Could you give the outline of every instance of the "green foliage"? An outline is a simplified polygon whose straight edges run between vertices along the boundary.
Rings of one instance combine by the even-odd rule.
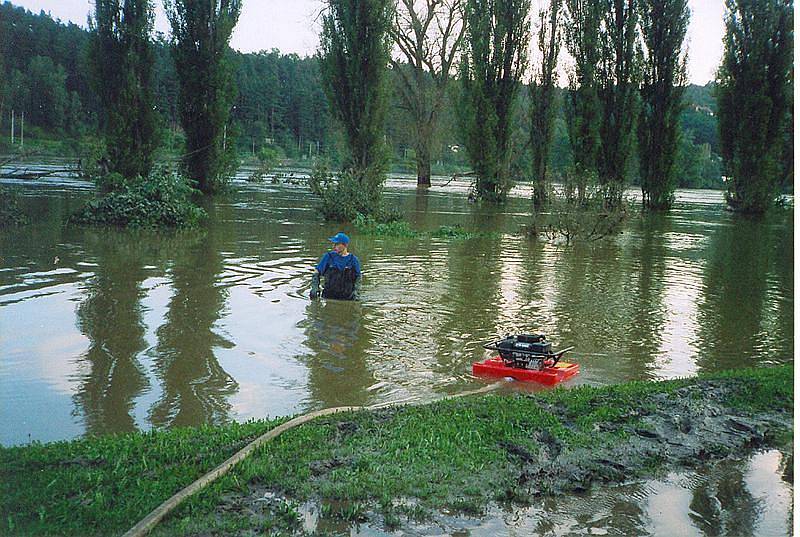
[[[792,108],[793,44],[793,2],[784,0],[727,0],[725,48],[717,82],[720,138],[725,174],[728,178],[727,202],[732,209],[746,213],[764,213],[773,203],[783,179],[792,172],[791,154],[785,150],[787,122],[791,122]]]
[[[510,174],[511,166],[511,123],[516,96],[527,64],[527,46],[529,38],[529,0],[467,0],[465,7],[465,20],[467,32],[461,64],[462,98],[460,105],[462,131],[470,161],[477,178],[475,188],[478,197],[489,202],[503,202],[512,185]]]
[[[354,169],[347,169],[337,173],[332,173],[325,162],[321,160],[316,162],[307,182],[312,192],[319,197],[319,209],[324,218],[331,221],[352,222],[359,215],[380,217],[383,212],[381,196],[383,183],[383,174],[372,169],[360,172]],[[374,177],[377,172],[380,176]]]
[[[466,230],[460,225],[442,225],[432,233],[433,237],[450,239],[451,240],[465,240],[477,238],[488,238],[495,239],[499,237],[499,234],[495,232],[471,232]]]
[[[333,187],[323,199],[322,213],[326,218],[352,220],[356,213],[371,215],[380,209],[380,203],[387,164],[387,150],[383,139],[386,113],[386,100],[387,66],[389,62],[391,42],[389,31],[392,23],[393,3],[389,0],[328,0],[327,9],[323,16],[320,40],[320,68],[323,84],[331,106],[332,114],[342,127],[349,152],[344,164],[344,171],[331,183]]]
[[[26,97],[21,104],[21,109],[27,111],[25,119],[29,125],[35,125],[60,131],[66,127],[70,127],[70,118],[74,113],[69,93],[66,88],[66,71],[62,66],[56,65],[50,57],[44,56],[34,56],[29,63],[24,82],[27,86],[24,90]]]
[[[377,220],[373,217],[359,214],[353,221],[354,226],[360,233],[375,236],[413,239],[412,238],[432,237],[453,240],[466,240],[478,238],[496,238],[500,236],[495,232],[471,232],[466,230],[460,225],[443,225],[432,232],[423,232],[412,229],[409,223],[396,217],[385,216],[383,220]]]
[[[685,133],[691,133],[692,141],[696,144],[708,144],[714,154],[720,155],[720,145],[716,114],[718,108],[715,96],[716,88],[713,82],[703,86],[689,85],[684,88],[684,99],[685,103],[681,115],[681,130]]]
[[[101,105],[100,123],[106,140],[106,151],[108,159],[108,171],[118,173],[129,179],[149,174],[153,164],[153,155],[159,144],[159,128],[152,90],[152,76],[154,61],[153,49],[150,37],[153,21],[153,6],[151,0],[96,0],[94,16],[91,22],[92,36],[90,54],[94,86]]]
[[[28,219],[21,209],[16,195],[7,188],[0,187],[0,228],[23,225],[28,223]]]
[[[578,201],[582,202],[588,185],[583,180],[597,174],[600,143],[600,124],[602,107],[598,96],[598,74],[601,44],[600,35],[602,2],[591,0],[565,0],[565,43],[567,51],[576,59],[573,71],[569,73],[569,86],[565,107],[565,115],[570,143],[574,157],[575,176],[578,180],[576,187]]]
[[[421,233],[411,228],[408,222],[399,220],[387,221],[385,222],[376,220],[374,217],[358,214],[353,221],[354,226],[360,233],[378,236],[401,238],[415,238],[420,237]]]
[[[229,42],[241,10],[241,0],[213,0],[202,2],[187,0],[165,0],[165,6],[172,31],[172,47],[179,88],[179,116],[186,135],[186,151],[182,160],[185,173],[206,195],[221,191],[236,167],[234,133],[229,126],[230,114],[236,95]]]
[[[106,225],[135,228],[153,228],[190,227],[196,225],[205,215],[204,211],[192,203],[191,197],[195,191],[189,187],[183,179],[169,170],[155,170],[147,179],[123,180],[117,173],[108,176],[120,182],[119,187],[103,197],[90,202],[82,209],[71,217],[71,222],[79,224],[98,225]]]
[[[536,208],[546,205],[550,197],[551,187],[548,181],[547,168],[554,131],[556,95],[555,86],[557,61],[563,36],[559,26],[562,0],[551,0],[549,8],[540,12],[539,21],[538,48],[541,55],[541,63],[530,85],[531,102],[530,113],[530,141],[532,156],[533,203]]]
[[[705,188],[720,189],[724,187],[721,175],[721,160],[719,156],[714,154],[708,144],[696,144],[692,142],[692,132],[687,132],[679,137],[678,152],[675,163],[675,173],[679,188]]]
[[[658,210],[669,209],[674,199],[674,193],[678,180],[677,171],[679,151],[680,126],[684,89],[687,79],[686,70],[687,56],[681,52],[691,16],[687,0],[640,0],[642,37],[645,47],[643,78],[641,88],[642,111],[638,131],[640,174],[643,196],[643,204],[647,207]]]
[[[601,4],[603,12],[602,23],[605,31],[601,32],[600,66],[597,71],[598,81],[598,92],[602,117],[599,130],[601,140],[598,161],[598,178],[607,207],[613,208],[621,203],[633,147],[635,126],[639,108],[637,89],[641,75],[638,25],[637,3],[632,0],[602,0]]]
[[[248,182],[263,182],[268,174],[280,163],[281,153],[278,149],[272,146],[265,146],[260,149],[257,155],[259,166],[247,179]]]
[[[0,71],[0,129],[7,135],[0,138],[0,150],[8,147],[10,109],[25,110],[25,147],[34,147],[43,155],[80,156],[87,171],[98,158],[89,159],[81,147],[88,134],[97,133],[101,106],[90,82],[89,43],[91,34],[75,24],[62,24],[46,14],[35,14],[8,3],[0,3],[0,54],[4,59]],[[259,53],[229,53],[239,95],[229,123],[228,141],[240,154],[248,156],[266,146],[275,146],[289,159],[327,158],[336,169],[348,160],[349,151],[325,95],[318,56],[303,58],[273,50]],[[168,40],[158,34],[153,43],[155,60],[152,84],[156,113],[164,124],[164,143],[155,158],[175,158],[186,153],[184,135],[179,126],[179,82]],[[438,132],[431,147],[432,172],[440,175],[468,171],[467,153],[462,145],[458,116],[464,101],[456,96],[462,83],[451,75],[445,83],[448,97],[442,101]],[[691,149],[699,154],[704,144],[709,144],[712,156],[704,162],[717,166],[720,145],[717,130],[716,102],[713,83],[703,86],[688,86],[684,97],[688,105],[681,115],[681,129],[695,144]],[[402,103],[402,76],[393,68],[387,82],[391,88],[385,123],[386,142],[394,156],[394,170],[404,163],[411,172],[420,153],[412,149],[419,138]],[[555,88],[553,140],[548,166],[553,177],[565,173],[576,159],[582,165],[592,160],[591,151],[573,151],[569,133],[575,134],[573,89]],[[519,91],[511,123],[511,175],[530,176],[532,168],[530,112],[533,104],[529,91]],[[49,112],[38,114],[29,108],[32,88],[42,83],[53,84],[64,84],[53,92],[68,99],[63,118]],[[34,83],[30,78],[30,62],[36,57],[52,59],[53,69],[37,69],[45,77]],[[688,181],[679,175],[680,186],[719,186],[720,181],[692,173]],[[787,162],[791,162],[792,132],[790,121],[780,131]],[[569,11],[565,9],[563,32],[566,38],[574,33]],[[791,174],[785,174],[783,187],[791,189]],[[598,113],[599,106],[587,104],[586,113]],[[574,174],[574,179],[584,181],[593,174]],[[593,103],[589,87],[587,100],[581,97],[581,103]],[[587,31],[586,36],[597,39],[599,31]],[[35,101],[47,110],[49,100]],[[578,82],[574,71],[571,80]],[[62,80],[59,70],[67,75]]]

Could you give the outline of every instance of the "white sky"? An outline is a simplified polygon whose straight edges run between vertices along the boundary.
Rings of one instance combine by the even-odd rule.
[[[245,53],[276,48],[285,53],[296,53],[302,56],[313,55],[318,44],[319,26],[317,16],[323,5],[322,0],[244,0],[242,14],[232,40],[232,47]],[[724,0],[689,0],[692,16],[688,34],[689,66],[689,78],[692,83],[704,84],[713,78],[722,54]],[[10,2],[36,12],[43,10],[63,21],[70,21],[85,27],[93,5],[92,0],[14,0]],[[158,6],[157,30],[167,32],[168,26],[159,0],[155,2]]]

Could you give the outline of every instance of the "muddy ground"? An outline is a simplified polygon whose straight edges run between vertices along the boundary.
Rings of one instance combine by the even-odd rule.
[[[325,500],[297,501],[262,485],[250,486],[249,493],[227,493],[215,511],[221,517],[234,513],[265,521],[275,517],[291,517],[298,512],[301,524],[289,524],[295,533],[346,534],[359,525],[368,528],[367,535],[394,532],[428,535],[463,528],[465,517],[479,519],[500,506],[528,506],[564,495],[584,494],[596,485],[621,484],[659,476],[670,470],[695,468],[724,460],[740,460],[760,449],[780,445],[784,458],[784,480],[792,481],[791,446],[786,445],[786,431],[792,431],[793,415],[785,410],[765,411],[756,415],[733,409],[726,402],[737,384],[712,380],[701,380],[669,393],[651,393],[641,407],[630,409],[622,418],[594,423],[598,431],[615,435],[621,440],[606,446],[569,446],[545,430],[535,432],[533,440],[543,448],[535,454],[522,445],[501,441],[496,448],[504,452],[513,474],[513,484],[482,506],[466,503],[458,509],[428,510],[422,507],[425,498],[396,497],[388,515],[386,509],[371,505],[365,508]],[[350,461],[333,458],[313,461],[308,465],[312,475],[324,474],[332,469],[348,465]],[[546,409],[568,428],[575,427],[574,418],[560,406],[545,403]],[[336,424],[337,441],[357,424],[345,421]],[[383,409],[375,419],[391,419],[397,409]],[[239,535],[248,535],[250,530],[243,530]]]

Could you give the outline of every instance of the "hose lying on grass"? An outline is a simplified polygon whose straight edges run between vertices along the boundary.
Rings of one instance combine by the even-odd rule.
[[[323,416],[344,412],[382,408],[407,403],[401,403],[378,404],[370,406],[357,406],[337,407],[319,410],[296,417],[268,431],[254,440],[218,466],[178,492],[161,504],[125,533],[123,537],[143,537],[153,530],[157,524],[186,499],[207,486],[223,475],[261,446],[277,437],[286,431]],[[495,389],[501,385],[502,381],[482,388],[446,397],[445,399],[485,393]]]

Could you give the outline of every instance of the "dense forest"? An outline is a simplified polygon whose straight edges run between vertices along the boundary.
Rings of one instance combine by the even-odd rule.
[[[76,153],[84,142],[97,132],[99,104],[91,86],[88,47],[90,34],[82,27],[55,20],[44,12],[35,14],[6,2],[0,5],[0,119],[0,150],[9,151],[11,119],[13,113],[19,132],[19,122],[24,112],[25,140],[61,142],[56,146],[62,151]],[[318,57],[302,57],[273,50],[247,54],[233,52],[238,94],[233,112],[238,148],[243,159],[256,154],[266,145],[276,147],[283,158],[301,162],[322,154],[335,164],[343,157],[341,134],[331,116],[321,80]],[[685,95],[686,105],[681,117],[682,132],[678,162],[679,187],[721,188],[720,151],[713,83],[705,86],[689,85]],[[153,87],[168,146],[176,155],[182,145],[178,117],[178,83],[166,36],[157,35]],[[445,173],[468,168],[456,114],[458,92],[455,81],[444,104],[433,154],[433,173]],[[391,91],[386,130],[393,156],[392,165],[395,170],[414,171],[413,130],[402,107],[397,72],[390,76]],[[565,89],[559,88],[556,94],[557,105],[550,168],[555,174],[562,173],[572,161],[563,107]],[[518,103],[513,120],[513,168],[521,179],[530,167],[526,118],[527,103]],[[637,167],[631,166],[629,184],[638,184]],[[530,91],[518,92],[518,100],[530,100]]]

